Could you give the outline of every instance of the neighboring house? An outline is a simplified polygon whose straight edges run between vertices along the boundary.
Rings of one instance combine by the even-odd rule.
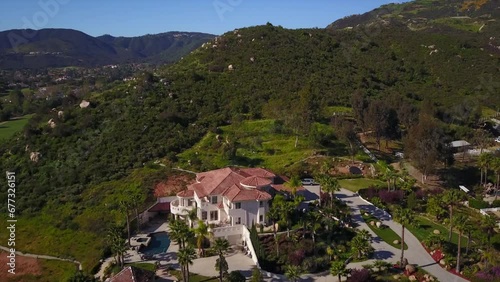
[[[151,282],[156,281],[156,278],[155,273],[150,271],[131,266],[127,266],[114,276],[112,277],[108,280],[106,281],[113,282]]]
[[[278,191],[286,190],[283,184],[287,179],[277,175],[270,171],[262,168],[235,168],[229,167],[195,174],[197,180],[186,188],[188,189],[177,194],[177,199],[171,202],[170,210],[172,214],[185,218],[191,210],[195,209],[197,218],[211,224],[215,224],[219,226],[227,226],[244,225],[249,228],[254,223],[265,223],[268,221],[266,214],[269,210],[269,202],[274,194]]]
[[[471,144],[468,142],[464,140],[455,140],[457,141],[452,141],[450,144],[450,146],[454,152],[464,152],[469,149],[471,148]]]

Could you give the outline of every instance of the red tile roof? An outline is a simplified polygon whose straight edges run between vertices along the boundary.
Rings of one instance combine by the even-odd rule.
[[[272,183],[272,182],[270,179],[257,176],[250,176],[240,181],[240,184],[251,187],[257,187],[266,186]]]
[[[194,190],[193,190],[187,189],[189,190],[180,191],[182,192],[177,193],[177,196],[180,197],[189,198],[194,196]]]
[[[243,187],[242,185],[254,187],[260,187],[270,185],[272,182],[271,178],[275,178],[275,174],[265,169],[258,168],[238,169],[229,167],[216,170],[198,173],[196,178],[198,183],[191,184],[188,189],[193,190],[199,198],[202,198],[211,195],[222,195],[233,201],[242,201],[271,199],[271,196],[266,192],[255,189],[247,188]]]
[[[114,276],[110,278],[109,282],[150,282],[154,281],[155,277],[155,273],[150,271],[145,270],[131,266],[127,266]]]
[[[164,202],[166,203],[157,203],[147,211],[151,212],[169,211],[170,211],[170,203],[168,202]]]

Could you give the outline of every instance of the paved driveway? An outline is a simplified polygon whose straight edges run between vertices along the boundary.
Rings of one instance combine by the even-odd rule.
[[[363,221],[360,213],[360,209],[366,210],[379,219],[384,224],[388,226],[398,234],[401,233],[402,226],[392,220],[389,214],[369,204],[347,189],[342,189],[335,193],[337,197],[345,202],[352,209],[353,219],[359,225],[358,229],[368,229],[375,239],[373,246],[375,249],[375,258],[384,260],[390,262],[398,262],[401,251],[380,240],[370,229],[367,224]],[[415,264],[422,268],[434,276],[440,281],[447,282],[463,282],[468,281],[445,270],[436,263],[423,247],[418,239],[412,233],[405,229],[405,243],[409,246],[404,255],[410,264]],[[348,267],[353,268],[354,264],[349,264]],[[361,264],[367,264],[366,261]]]

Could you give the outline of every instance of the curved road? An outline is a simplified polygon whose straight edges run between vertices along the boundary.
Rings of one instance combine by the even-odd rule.
[[[390,215],[365,201],[349,190],[342,189],[334,194],[351,208],[352,212],[353,221],[359,225],[358,228],[368,230],[372,235],[374,239],[372,245],[375,249],[374,258],[383,260],[394,263],[398,261],[400,257],[400,250],[393,247],[384,242],[378,237],[373,232],[363,220],[360,213],[360,209],[368,211],[374,216],[378,218],[381,222],[389,227],[398,234],[400,234],[402,226],[392,220]],[[469,281],[447,271],[437,264],[427,252],[416,237],[407,229],[405,229],[405,242],[408,247],[404,254],[410,264],[414,264],[422,268],[434,276],[440,281],[447,282],[464,282]],[[350,263],[349,265],[350,269],[358,266]],[[366,264],[366,261],[361,264]]]

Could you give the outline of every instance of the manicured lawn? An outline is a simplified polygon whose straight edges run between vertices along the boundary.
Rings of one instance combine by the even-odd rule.
[[[14,135],[17,132],[21,130],[25,126],[32,115],[27,115],[16,119],[5,122],[0,122],[0,143],[3,139],[7,139]]]
[[[373,221],[377,222],[379,220],[371,215],[365,216],[367,215],[362,214],[362,216],[364,220],[368,225],[371,230],[379,237],[384,241],[390,245],[398,249],[402,248],[401,247],[401,244],[396,244],[392,243],[396,240],[397,240],[401,242],[401,237],[397,234],[390,228],[389,227],[383,228],[378,228],[375,226],[370,225],[370,222]],[[405,250],[408,249],[408,248],[405,242]]]
[[[360,189],[367,188],[373,185],[374,186],[385,185],[385,183],[379,180],[374,179],[360,178],[357,178],[353,179],[345,179],[339,180],[339,183],[341,187],[349,190],[353,192],[356,192],[360,190]]]
[[[449,232],[449,227],[437,224],[426,218],[422,216],[416,216],[415,224],[412,226],[408,226],[407,229],[414,234],[416,238],[420,241],[424,241],[428,238],[430,234],[432,234],[435,229],[439,230],[442,237],[447,241]],[[454,232],[452,235],[452,244],[458,244],[458,234]],[[465,244],[467,241],[467,237],[462,236],[462,244]]]

